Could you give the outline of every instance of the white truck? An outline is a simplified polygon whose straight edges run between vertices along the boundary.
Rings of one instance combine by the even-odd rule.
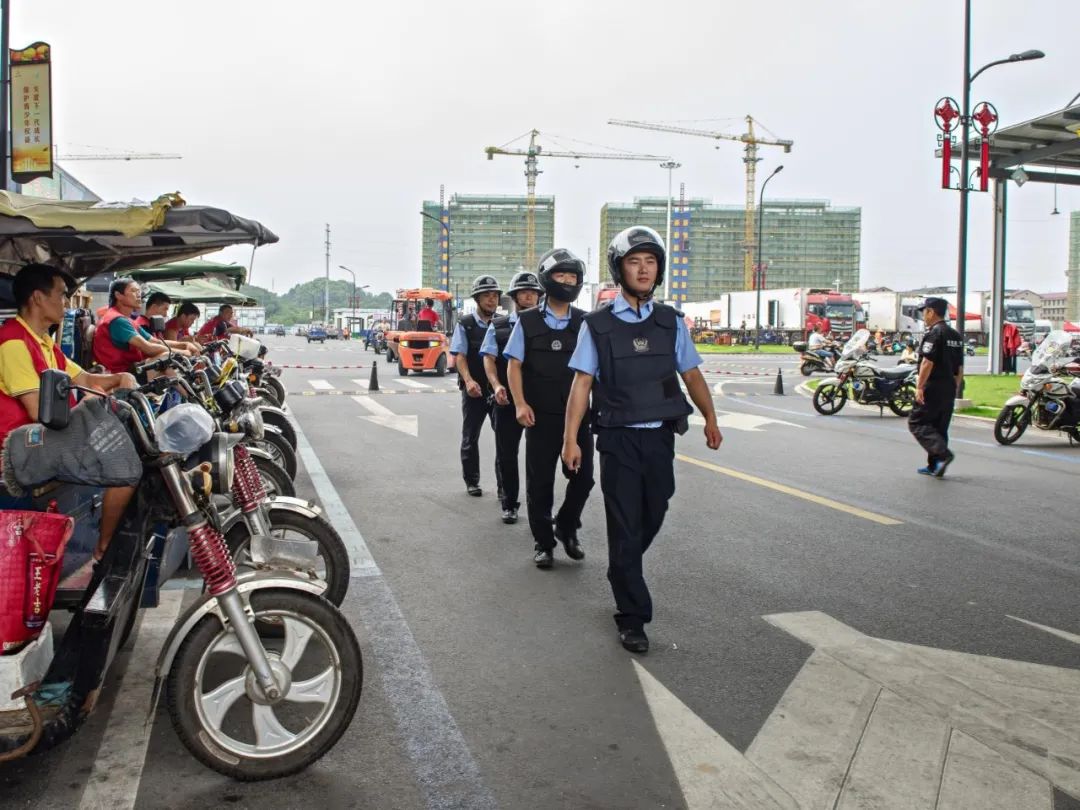
[[[916,311],[924,299],[890,291],[883,292],[863,292],[855,294],[856,300],[860,303],[863,313],[863,319],[867,328],[873,333],[880,329],[887,334],[916,335],[925,330],[921,315]]]
[[[856,303],[851,295],[830,290],[807,288],[762,289],[760,296],[761,328],[783,333],[785,337],[802,338],[816,324],[827,320],[830,328],[838,337],[849,336],[857,326]],[[753,290],[725,293],[715,300],[704,302],[692,302],[681,305],[683,312],[699,326],[720,330],[757,329],[758,292]]]

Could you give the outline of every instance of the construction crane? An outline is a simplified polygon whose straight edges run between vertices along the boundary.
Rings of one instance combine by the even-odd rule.
[[[151,153],[81,154],[73,155],[69,154],[63,155],[56,150],[53,158],[58,161],[81,161],[92,160],[96,161],[103,160],[111,161],[150,160],[178,160],[183,158],[180,154]]]
[[[546,158],[625,160],[662,162],[672,160],[667,156],[662,156],[614,151],[610,153],[601,153],[578,151],[547,151],[536,142],[541,133],[533,128],[528,134],[530,139],[528,149],[506,149],[509,144],[499,147],[490,146],[485,148],[488,160],[492,160],[495,155],[504,155],[525,157],[527,187],[526,226],[526,268],[534,272],[536,268],[535,241],[535,197],[537,176],[540,172],[538,168],[538,159],[541,155]]]
[[[741,135],[675,126],[667,124],[615,119],[609,120],[609,124],[664,132],[743,142],[745,144],[744,157],[746,180],[746,194],[744,226],[744,283],[746,289],[751,289],[754,285],[753,259],[755,247],[755,201],[757,150],[759,145],[781,146],[786,154],[790,152],[794,141],[776,138],[762,138],[755,135],[754,126],[756,122],[749,114],[745,118],[748,130]]]

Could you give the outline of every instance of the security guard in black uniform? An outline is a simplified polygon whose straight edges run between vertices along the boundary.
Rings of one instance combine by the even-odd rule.
[[[916,470],[920,474],[941,478],[955,457],[948,446],[948,432],[957,393],[963,379],[963,336],[944,321],[949,302],[940,298],[926,298],[922,310],[927,329],[919,351],[920,360],[915,404],[909,416],[909,430],[927,453],[927,465]]]
[[[519,481],[518,452],[524,426],[517,421],[515,405],[509,391],[507,372],[507,361],[503,354],[520,313],[536,306],[543,289],[534,273],[526,271],[513,275],[507,294],[514,302],[514,311],[508,315],[494,318],[490,324],[481,349],[485,371],[494,398],[493,426],[495,431],[497,462],[501,475],[502,490],[501,505],[503,523],[510,524],[517,523],[520,504],[518,499],[520,486]]]
[[[492,276],[483,275],[476,278],[472,286],[471,295],[477,306],[475,313],[463,316],[458,322],[451,340],[451,353],[455,355],[455,365],[459,375],[459,387],[462,392],[462,410],[463,420],[460,453],[464,479],[469,496],[481,497],[478,439],[485,419],[491,417],[493,408],[491,393],[480,352],[488,327],[497,309],[501,295],[499,284]],[[500,495],[502,490],[501,473],[496,455],[495,472]]]
[[[665,250],[661,237],[649,227],[636,226],[620,232],[609,245],[607,265],[621,293],[612,303],[586,315],[570,365],[576,372],[567,409],[562,455],[564,464],[572,470],[580,469],[583,456],[578,429],[585,420],[591,391],[606,517],[609,554],[608,576],[617,606],[615,618],[622,646],[631,652],[646,653],[650,645],[643,626],[652,620],[652,600],[644,579],[643,556],[660,530],[674,488],[674,434],[685,432],[690,408],[677,379],[681,375],[691,399],[704,417],[706,445],[715,451],[722,441],[709,388],[698,367],[701,362],[681,313],[669,306],[651,301],[654,291],[663,281]]]
[[[563,464],[563,474],[568,480],[563,504],[552,521],[555,477],[564,425],[566,405],[574,375],[568,364],[575,347],[585,312],[572,306],[584,285],[585,263],[568,250],[557,248],[544,254],[539,261],[538,279],[546,294],[542,306],[521,313],[504,351],[508,361],[508,377],[518,420],[526,429],[526,483],[528,519],[535,543],[534,565],[542,569],[551,569],[556,540],[561,542],[568,557],[579,561],[586,557],[577,536],[581,515],[594,482],[592,472],[592,442],[587,423],[582,423],[578,438],[582,450],[578,473],[573,475]]]

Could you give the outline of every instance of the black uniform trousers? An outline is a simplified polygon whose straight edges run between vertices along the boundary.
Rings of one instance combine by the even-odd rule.
[[[480,480],[480,468],[478,442],[485,419],[492,419],[493,403],[485,396],[471,398],[464,389],[461,393],[463,422],[460,454],[465,485],[478,485]],[[502,489],[501,473],[496,452],[495,467],[497,486]]]
[[[926,452],[929,466],[946,459],[949,455],[948,442],[948,432],[955,404],[956,388],[953,384],[937,385],[931,383],[926,386],[924,404],[915,404],[909,416],[909,430]]]
[[[520,442],[524,428],[516,419],[516,407],[512,404],[503,406],[495,404],[493,411],[493,427],[495,432],[496,450],[496,465],[500,475],[503,494],[502,509],[517,509],[520,505],[519,499],[520,485],[519,466],[518,462]]]
[[[574,531],[581,526],[580,518],[589,494],[594,485],[593,464],[593,443],[588,418],[584,419],[578,433],[578,443],[582,452],[581,466],[575,474],[563,465],[560,458],[564,431],[564,415],[535,412],[535,425],[525,430],[526,446],[526,474],[527,510],[530,527],[537,549],[552,550],[556,544],[552,519],[556,466],[560,466],[567,481],[563,503],[553,520],[562,530]]]
[[[652,600],[643,574],[643,557],[661,528],[670,500],[675,491],[674,468],[674,431],[668,424],[656,429],[618,428],[599,429],[596,448],[600,458],[600,478],[605,507],[609,556],[608,578],[616,604],[615,622],[620,629],[641,629],[653,617]]]

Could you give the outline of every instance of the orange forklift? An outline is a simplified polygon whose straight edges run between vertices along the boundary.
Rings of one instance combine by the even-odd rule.
[[[399,376],[407,376],[411,371],[420,372],[432,371],[438,376],[444,376],[454,363],[449,349],[455,314],[452,296],[446,291],[430,288],[418,288],[398,291],[390,311],[390,329],[385,335],[387,343],[386,363],[397,363]]]

